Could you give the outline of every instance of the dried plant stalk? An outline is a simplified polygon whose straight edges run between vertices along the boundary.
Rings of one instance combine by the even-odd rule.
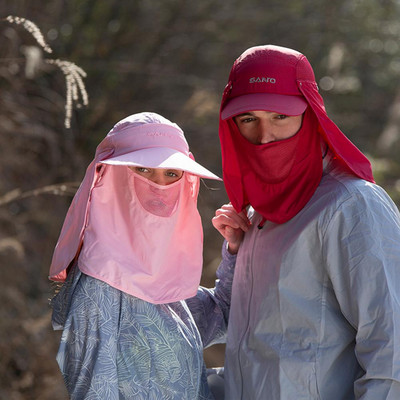
[[[46,42],[40,30],[37,26],[36,24],[29,20],[16,16],[11,16],[6,17],[5,20],[11,23],[17,24],[18,25],[22,25],[25,30],[32,34],[32,35],[40,46],[42,47],[44,51],[48,53],[52,53],[52,49],[51,48]]]
[[[66,83],[66,92],[65,119],[64,124],[66,128],[71,128],[72,111],[75,104],[78,108],[82,105],[87,106],[89,102],[88,99],[88,95],[82,78],[86,76],[86,72],[81,68],[72,62],[56,59],[44,59],[45,63],[54,65],[61,69],[65,77]],[[31,33],[43,50],[48,53],[52,53],[52,50],[45,40],[42,33],[35,23],[24,18],[10,15],[3,20],[19,25],[20,25],[30,33]],[[81,97],[81,103],[79,100]]]
[[[73,196],[76,192],[79,186],[79,182],[68,182],[66,183],[50,185],[35,189],[23,192],[19,189],[15,189],[7,193],[0,197],[0,206],[8,204],[15,201],[30,197],[35,197],[42,194],[49,194],[61,196],[64,195],[69,196]]]
[[[57,59],[46,59],[45,62],[49,64],[55,65],[60,68],[64,75],[66,80],[66,104],[65,108],[66,112],[65,121],[65,127],[70,129],[70,123],[72,115],[72,110],[75,103],[79,108],[83,103],[83,105],[87,106],[89,101],[88,100],[88,95],[84,84],[82,78],[87,76],[86,72],[81,68],[75,64],[71,62],[63,60]],[[82,100],[82,104],[79,101],[79,94]]]

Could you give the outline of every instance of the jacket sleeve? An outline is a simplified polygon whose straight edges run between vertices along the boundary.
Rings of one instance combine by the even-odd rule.
[[[217,343],[224,343],[225,339],[228,321],[231,297],[232,284],[236,259],[236,255],[231,255],[227,250],[226,241],[222,247],[222,260],[216,272],[217,278],[215,287],[210,289],[203,287],[199,287],[197,296],[191,298],[186,301],[194,318],[201,335],[204,348]]]
[[[341,312],[355,330],[355,354],[360,365],[365,373],[354,382],[355,399],[361,400],[392,399],[400,399],[400,218],[396,206],[380,187],[372,185],[366,193],[358,193],[350,197],[341,204],[331,218],[324,239],[328,271]]]

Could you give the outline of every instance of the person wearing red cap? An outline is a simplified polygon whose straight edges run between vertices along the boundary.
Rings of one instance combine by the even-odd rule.
[[[325,400],[378,399],[400,399],[400,216],[397,208],[383,189],[374,183],[370,162],[328,117],[316,83],[312,67],[304,55],[294,50],[266,44],[248,49],[233,64],[221,103],[219,131],[222,153],[224,183],[231,203],[217,211],[212,223],[226,239],[228,250],[237,255],[228,322],[224,377],[225,399],[264,400],[321,399]],[[214,292],[200,289],[197,296],[203,303],[202,314],[198,309],[195,316],[206,343],[212,343],[213,331],[218,324],[218,302],[213,301]],[[219,273],[220,282],[225,278]]]

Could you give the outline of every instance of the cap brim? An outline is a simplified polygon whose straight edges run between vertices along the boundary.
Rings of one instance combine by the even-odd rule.
[[[220,180],[222,179],[196,162],[188,156],[174,149],[163,147],[154,147],[152,148],[142,149],[122,155],[103,160],[100,162],[109,165],[120,165],[146,167],[151,168],[174,169],[182,170],[200,177],[211,179]]]
[[[254,93],[235,97],[229,101],[221,112],[221,118],[224,120],[238,115],[245,112],[252,111],[269,111],[291,116],[295,116],[303,114],[306,109],[308,104],[304,98],[300,96],[290,95],[285,95],[266,93]]]

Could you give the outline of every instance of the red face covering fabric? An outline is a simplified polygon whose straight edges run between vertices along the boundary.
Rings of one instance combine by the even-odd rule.
[[[236,183],[237,187],[242,186],[242,191],[246,193],[246,197],[241,204],[237,203],[233,204],[236,209],[243,209],[249,204],[267,220],[277,223],[283,223],[291,219],[305,206],[312,196],[321,179],[322,173],[322,158],[319,135],[317,133],[318,122],[311,111],[306,111],[300,130],[293,136],[284,140],[258,145],[251,143],[241,135],[236,125],[232,119],[228,122],[234,139],[233,141],[241,170],[241,182]]]
[[[322,137],[340,163],[352,174],[367,181],[374,182],[370,162],[340,130],[327,115],[322,98],[319,94],[312,67],[304,55],[294,50],[272,45],[252,47],[245,51],[233,64],[221,103],[219,131],[221,146],[224,183],[230,200],[238,213],[250,204],[267,220],[282,223],[292,218],[303,208],[318,186],[315,182],[319,173],[313,171],[315,167],[318,172],[322,161],[321,151],[316,150]],[[301,130],[297,133],[298,138],[292,138],[281,146],[279,142],[265,147],[267,151],[257,145],[247,146],[243,154],[244,142],[231,118],[221,115],[230,100],[243,97],[245,105],[245,96],[254,94],[281,95],[304,99],[308,105]],[[272,176],[265,172],[262,166],[275,160],[276,165],[291,165],[283,160],[278,162],[279,157],[287,157],[291,150],[289,144],[297,141],[295,160],[286,178],[278,183],[271,183]],[[256,108],[260,110],[284,113],[270,105]],[[305,153],[308,144],[311,154],[304,160],[297,157]],[[264,161],[261,153],[267,152],[270,161]],[[239,109],[237,114],[247,111],[256,111],[251,109]],[[268,195],[262,196],[262,188],[268,189]],[[316,163],[315,154],[319,154],[320,160]],[[299,171],[300,166],[304,171]]]

